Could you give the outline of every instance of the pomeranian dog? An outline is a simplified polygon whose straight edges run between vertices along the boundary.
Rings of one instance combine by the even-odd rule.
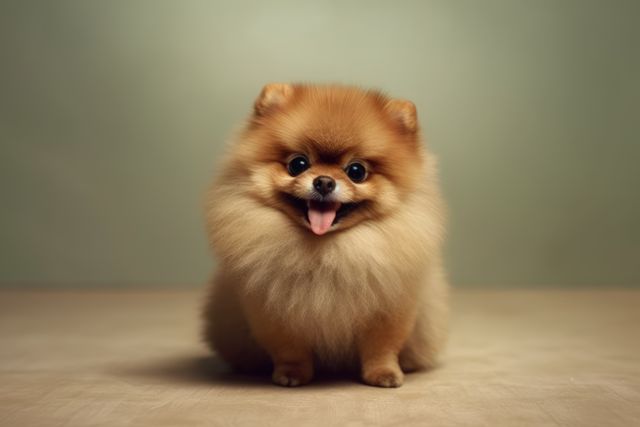
[[[310,382],[317,368],[331,370],[358,369],[365,384],[384,387],[400,387],[406,372],[432,367],[446,339],[448,309],[446,284],[441,261],[441,248],[444,232],[444,217],[434,158],[423,145],[414,104],[405,100],[391,99],[379,92],[338,85],[267,84],[259,95],[248,123],[233,142],[207,198],[206,217],[210,243],[219,261],[205,310],[205,340],[229,365],[244,371],[270,367],[274,384],[293,387]]]

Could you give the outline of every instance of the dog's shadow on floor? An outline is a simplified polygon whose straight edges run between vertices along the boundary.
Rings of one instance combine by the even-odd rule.
[[[265,372],[252,374],[241,374],[233,371],[219,358],[214,355],[193,355],[146,361],[143,365],[132,362],[114,369],[109,369],[109,373],[120,377],[135,378],[152,382],[191,385],[210,386],[273,387],[269,373]],[[321,373],[307,386],[320,387],[342,383],[353,383],[355,379],[348,376],[339,376]]]

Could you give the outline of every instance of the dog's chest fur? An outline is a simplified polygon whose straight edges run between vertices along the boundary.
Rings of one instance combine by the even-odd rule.
[[[320,355],[341,357],[352,350],[357,333],[378,313],[395,310],[415,287],[415,271],[398,269],[394,257],[399,255],[392,241],[371,241],[371,233],[367,233],[368,242],[358,241],[358,234],[335,239],[320,247],[301,249],[300,245],[305,243],[292,239],[281,243],[273,250],[264,250],[263,246],[244,254],[255,261],[244,276],[244,292],[257,293],[269,315],[277,317],[295,334],[308,341]]]

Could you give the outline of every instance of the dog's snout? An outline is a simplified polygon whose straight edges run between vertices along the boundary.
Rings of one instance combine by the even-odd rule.
[[[331,177],[327,176],[318,176],[313,180],[313,185],[316,191],[323,196],[325,196],[335,190],[336,184],[335,180]]]

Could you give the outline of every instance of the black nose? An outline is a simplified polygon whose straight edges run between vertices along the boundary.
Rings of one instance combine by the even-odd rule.
[[[335,188],[336,184],[334,179],[328,176],[318,176],[313,180],[313,185],[317,192],[324,196],[332,192]]]

